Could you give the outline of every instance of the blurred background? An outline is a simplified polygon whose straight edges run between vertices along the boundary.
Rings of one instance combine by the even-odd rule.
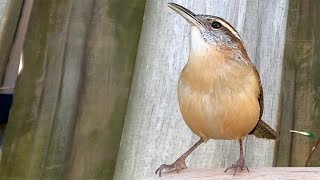
[[[0,0],[0,159],[0,179],[142,179],[152,176],[161,163],[171,163],[199,139],[185,125],[180,113],[177,98],[177,83],[179,75],[188,58],[190,28],[183,19],[166,6],[168,2],[175,2],[199,14],[208,14],[222,17],[237,29],[244,42],[250,57],[260,73],[264,90],[265,107],[263,119],[280,133],[280,141],[270,141],[248,137],[245,141],[245,150],[246,162],[249,167],[290,166],[304,166],[311,151],[320,136],[320,33],[320,0],[243,0],[237,1],[221,0],[191,1],[173,0],[46,0]],[[197,149],[187,160],[188,167],[203,168],[225,167],[233,163],[238,156],[238,141],[215,141],[211,140]],[[307,166],[320,166],[320,150],[316,149]],[[308,132],[307,136],[290,133],[290,130]]]

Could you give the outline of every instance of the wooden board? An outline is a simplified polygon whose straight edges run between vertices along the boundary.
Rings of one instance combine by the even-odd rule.
[[[28,30],[24,52],[25,66],[17,84],[13,106],[6,131],[6,137],[0,164],[0,179],[112,179],[123,127],[139,39],[145,0],[128,0],[124,1],[112,0],[97,0],[93,1],[83,0],[49,0],[47,1],[35,1]]]
[[[301,131],[312,131],[318,138],[320,134],[320,96],[320,80],[319,76],[320,68],[320,32],[320,1],[316,0],[291,0],[290,5],[288,19],[287,35],[284,53],[284,68],[282,85],[281,120],[280,128],[281,134],[277,154],[276,166],[304,166],[308,155],[311,149],[314,145],[315,141],[301,135],[289,133],[290,128]],[[320,166],[320,152],[318,148],[310,160],[310,166]]]
[[[167,1],[148,0],[146,4],[144,18],[135,69],[121,145],[117,161],[115,179],[142,179],[147,176],[163,163],[172,163],[199,139],[191,132],[182,119],[179,109],[177,98],[177,83],[179,75],[188,58],[190,28],[184,19],[167,7]],[[252,61],[256,64],[261,76],[265,94],[265,109],[263,119],[275,128],[279,119],[279,103],[282,68],[282,61],[285,36],[288,1],[269,0],[271,1],[257,0],[230,1],[226,0],[191,1],[183,1],[173,0],[198,14],[209,14],[222,17],[231,23],[238,30],[243,38]],[[238,141],[210,141],[200,146],[187,160],[189,166],[194,168],[225,167],[235,162],[239,155]],[[266,166],[272,166],[274,162],[274,152],[275,142],[250,137],[246,142],[246,161],[248,165],[257,167]]]
[[[233,173],[231,170],[224,174],[224,169],[218,168],[220,169],[188,169],[180,171],[180,173],[172,172],[163,173],[161,178],[155,175],[151,176],[146,180],[188,180],[199,179],[203,180],[222,179],[238,179],[242,180],[253,179],[278,179],[276,180],[285,179],[285,180],[292,179],[299,179],[318,180],[320,176],[320,168],[318,167],[309,168],[301,167],[290,168],[286,167],[279,168],[251,168],[249,173],[245,170],[238,173],[233,177]]]
[[[20,16],[20,12],[23,2],[24,1],[18,0],[0,0],[0,88],[3,80],[4,75],[9,58],[10,51],[14,38],[18,23]]]

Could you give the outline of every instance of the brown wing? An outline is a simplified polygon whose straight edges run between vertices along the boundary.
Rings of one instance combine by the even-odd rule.
[[[256,68],[254,66],[255,73],[259,81],[259,86],[260,92],[258,98],[258,100],[260,108],[260,113],[259,120],[261,120],[264,108],[263,94],[263,90],[261,82],[261,79],[259,74]]]
[[[258,97],[259,107],[260,105],[260,110],[259,121],[261,120],[263,113],[264,106],[263,102],[264,104],[263,99],[263,89],[261,83],[261,79],[259,74],[256,68],[254,66],[255,73],[258,78],[259,82],[259,86],[260,92]],[[254,129],[248,134],[253,134],[256,129],[259,122],[258,122]]]
[[[264,108],[263,95],[263,89],[261,83],[260,76],[259,79],[259,83],[260,89],[260,93],[258,97],[258,100],[260,108],[260,113],[259,120],[261,120]]]
[[[272,128],[261,119],[262,117],[264,107],[263,96],[263,91],[259,74],[255,67],[256,76],[257,75],[259,80],[260,92],[258,98],[258,100],[260,108],[260,113],[259,120],[256,126],[255,127],[249,134],[253,134],[255,136],[259,138],[274,139],[278,139],[279,136],[278,135]]]

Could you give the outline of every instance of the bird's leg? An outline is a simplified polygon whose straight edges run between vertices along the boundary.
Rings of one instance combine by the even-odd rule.
[[[245,164],[245,160],[243,154],[243,152],[242,139],[239,140],[240,148],[240,156],[238,160],[237,160],[235,164],[233,164],[224,171],[226,172],[230,169],[235,169],[235,171],[233,175],[234,176],[237,172],[242,170],[245,167],[249,173],[249,170],[247,166]]]
[[[165,169],[167,171],[172,170],[176,170],[178,172],[182,169],[186,169],[187,167],[185,161],[185,160],[198,146],[204,142],[204,141],[205,140],[201,139],[195,144],[187,151],[181,156],[173,163],[169,165],[165,164],[163,164],[156,170],[155,174],[157,174],[159,171],[159,177],[161,177],[161,172]]]

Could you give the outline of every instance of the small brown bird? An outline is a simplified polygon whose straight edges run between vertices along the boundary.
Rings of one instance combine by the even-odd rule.
[[[186,168],[185,160],[188,155],[202,143],[210,139],[238,140],[240,144],[240,156],[237,161],[225,170],[234,169],[234,175],[245,167],[248,171],[244,158],[242,144],[243,139],[248,135],[252,134],[259,138],[276,139],[279,137],[274,130],[261,120],[263,109],[263,93],[259,74],[255,67],[250,60],[243,43],[237,31],[227,22],[219,17],[208,15],[197,15],[185,8],[177,4],[172,3],[168,3],[168,6],[183,17],[187,21],[191,27],[191,44],[188,62],[181,72],[178,85],[178,96],[180,108],[183,118],[188,126],[194,133],[200,137],[200,140],[172,164],[162,164],[156,171],[160,177],[163,170],[180,170]]]

